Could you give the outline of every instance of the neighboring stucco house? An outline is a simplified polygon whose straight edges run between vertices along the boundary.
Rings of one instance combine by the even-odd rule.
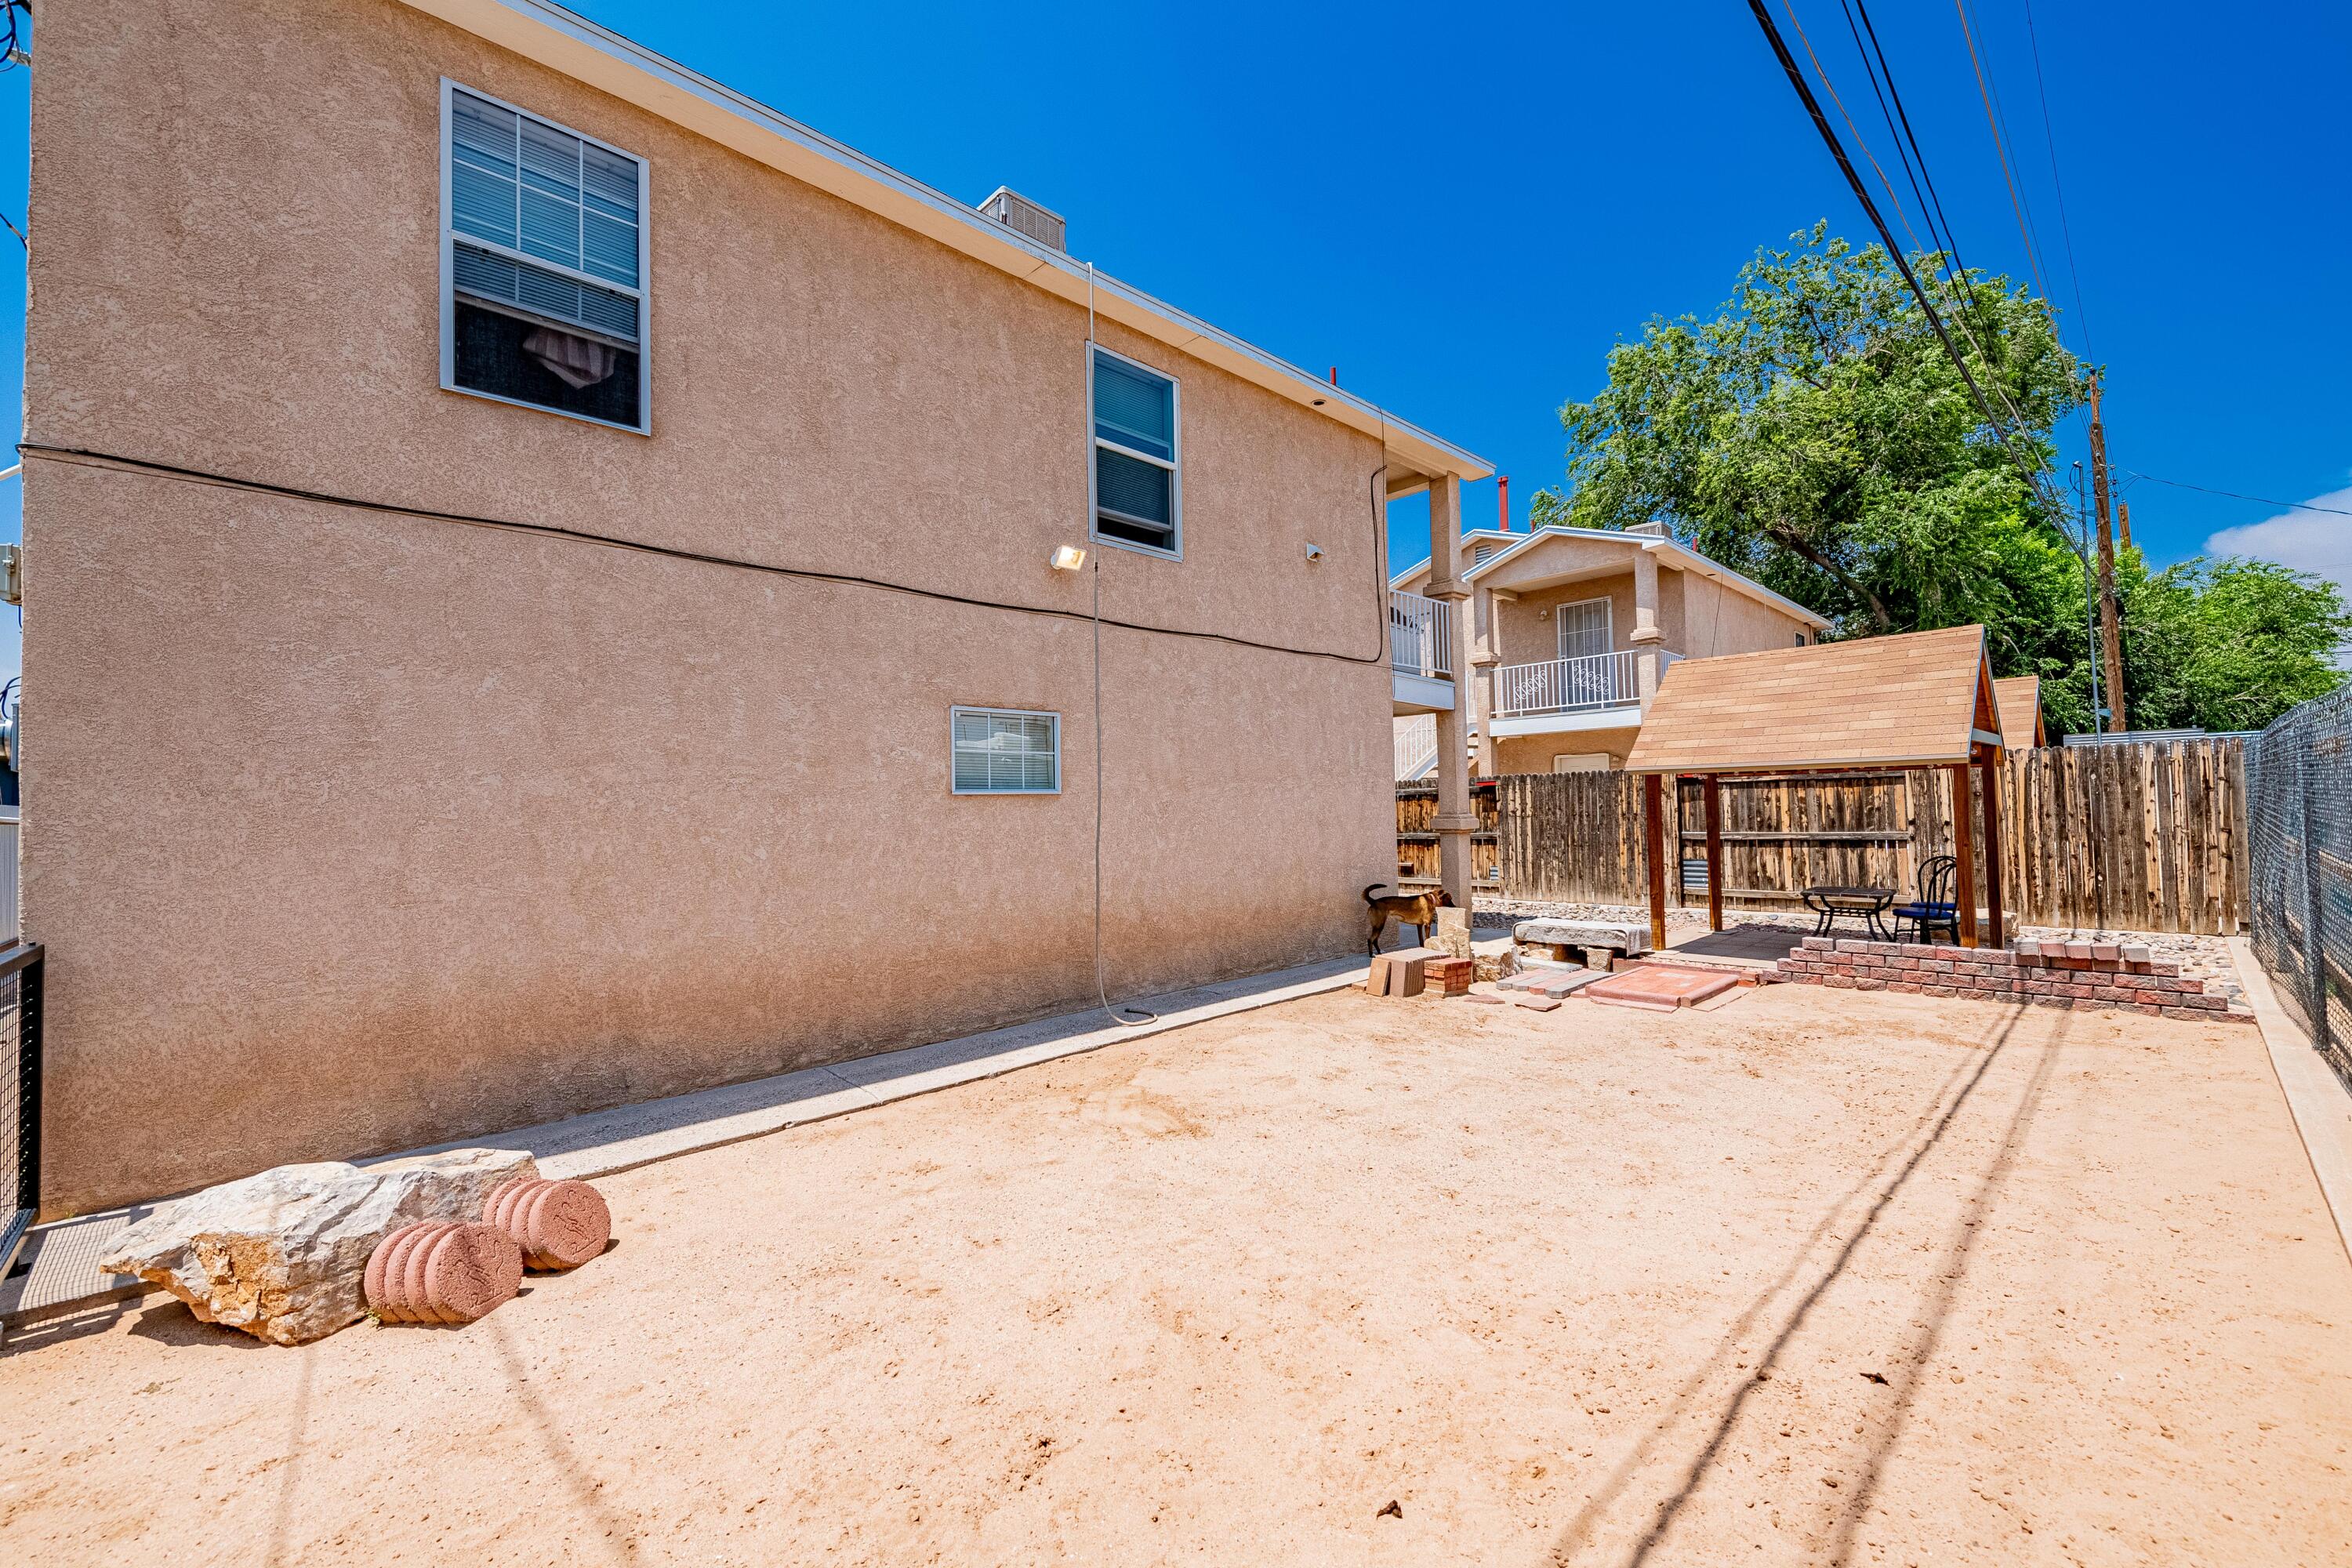
[[[1527,534],[1479,529],[1461,534],[1455,570],[1471,590],[1470,690],[1478,772],[1481,775],[1619,768],[1630,750],[1662,670],[1674,661],[1809,644],[1831,624],[1825,618],[1672,540],[1659,523],[1618,531],[1549,527]],[[1393,749],[1401,778],[1423,754],[1424,738],[1400,719]],[[1426,562],[1391,581],[1401,595],[1411,595],[1429,580]]]
[[[33,91],[24,511],[26,545],[25,925],[49,950],[46,1206],[87,1211],[293,1161],[390,1151],[940,1038],[1092,1003],[1097,921],[1114,998],[1355,951],[1363,886],[1393,874],[1392,794],[1378,747],[1396,707],[1381,496],[1430,491],[1433,536],[1451,551],[1462,483],[1491,470],[1469,453],[1072,258],[1053,214],[1005,196],[983,215],[571,14],[528,0],[46,0]]]

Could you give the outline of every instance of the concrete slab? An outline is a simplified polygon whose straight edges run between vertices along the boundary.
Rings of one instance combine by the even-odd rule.
[[[1337,959],[1140,999],[1127,1010],[1156,1015],[1151,1023],[1114,1026],[1098,1007],[838,1064],[361,1160],[364,1167],[457,1147],[528,1149],[547,1177],[587,1179],[826,1119],[1223,1016],[1364,983],[1368,965],[1361,959]],[[96,1263],[116,1233],[149,1209],[142,1206],[38,1226],[29,1233],[20,1261],[35,1268],[0,1283],[0,1323],[27,1323],[144,1291],[137,1280],[100,1274]]]
[[[1584,988],[1580,994],[1586,1000],[1653,1011],[1671,1012],[1693,1005],[1735,988],[1739,977],[1729,971],[1651,962],[1612,974],[1601,982]]]
[[[2274,1071],[2348,1257],[2352,1257],[2352,1094],[2322,1057],[2303,1029],[2284,1011],[2247,939],[2231,936],[2226,942],[2242,985],[2263,1034]]]

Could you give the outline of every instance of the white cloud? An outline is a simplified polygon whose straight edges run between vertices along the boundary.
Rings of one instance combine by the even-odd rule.
[[[2352,598],[2352,517],[2327,512],[2292,511],[2258,522],[2224,529],[2210,535],[2205,542],[2209,553],[2255,556],[2335,580]],[[2352,488],[2310,498],[2308,503],[2352,513]]]
[[[2343,590],[2347,602],[2352,602],[2352,517],[2336,514],[2352,511],[2352,488],[2309,498],[2308,505],[2334,508],[2336,512],[2294,511],[2254,523],[2221,530],[2207,538],[2206,548],[2209,553],[2248,555],[2268,560],[2330,579]],[[2338,648],[2336,662],[2340,668],[2352,669],[2352,639]]]

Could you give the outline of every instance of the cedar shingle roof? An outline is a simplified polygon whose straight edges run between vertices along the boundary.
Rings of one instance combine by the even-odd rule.
[[[2005,749],[2027,749],[2042,744],[2039,700],[2039,677],[2033,676],[1997,679],[1993,685],[2002,721],[2001,726]]]
[[[1631,773],[1697,773],[1843,766],[1931,765],[1968,762],[1985,660],[1983,628],[1969,626],[1922,633],[1891,636],[1732,656],[1676,661],[1666,672],[1624,767]]]

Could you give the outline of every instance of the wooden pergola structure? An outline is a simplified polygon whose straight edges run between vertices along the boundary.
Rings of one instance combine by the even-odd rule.
[[[2005,749],[2014,751],[2048,745],[2046,728],[2039,698],[2040,677],[2027,676],[1997,679],[1994,683]]]
[[[2007,932],[2000,881],[2000,764],[2004,744],[2001,715],[1979,626],[1675,662],[1663,679],[1626,763],[1626,771],[1643,774],[1652,942],[1664,952],[1666,871],[1663,799],[1664,779],[1696,777],[1703,784],[1709,925],[1723,929],[1720,781],[1724,776],[1946,769],[1952,784],[1959,937],[1963,946],[1978,946],[1978,891],[1969,768],[1982,774],[1985,895],[1996,945],[2006,945]]]

